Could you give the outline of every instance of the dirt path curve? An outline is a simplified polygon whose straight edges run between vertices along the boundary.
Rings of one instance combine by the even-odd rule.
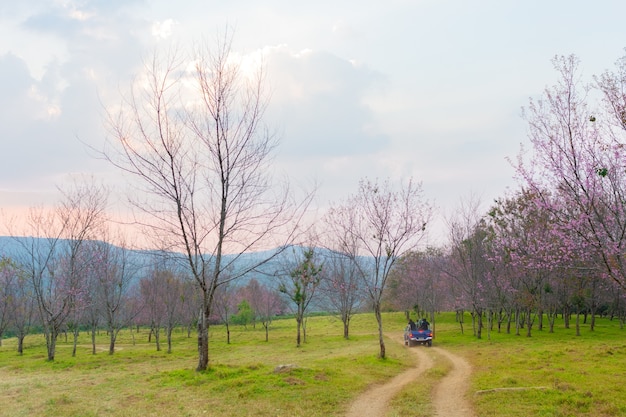
[[[418,357],[418,365],[395,377],[384,385],[375,385],[360,395],[351,405],[346,417],[384,417],[390,400],[394,396],[407,384],[415,380],[424,372],[433,366],[434,362],[432,354],[428,353],[431,349],[449,360],[454,367],[441,381],[434,391],[433,405],[437,416],[442,417],[474,417],[469,403],[465,398],[467,382],[471,373],[471,368],[465,360],[440,348],[423,348],[420,346],[410,349]],[[395,335],[390,338],[403,344],[402,336]]]
[[[448,359],[452,364],[452,369],[440,382],[434,389],[433,400],[436,416],[443,417],[473,417],[474,415],[470,404],[466,396],[469,379],[471,375],[471,367],[467,361],[461,357],[455,355],[441,348],[433,347],[434,351]]]

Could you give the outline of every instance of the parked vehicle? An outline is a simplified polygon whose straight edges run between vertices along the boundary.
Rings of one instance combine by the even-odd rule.
[[[419,344],[423,345],[432,346],[433,333],[428,324],[426,324],[419,327],[411,329],[411,325],[407,325],[404,334],[404,339],[405,345],[409,346],[413,346]]]

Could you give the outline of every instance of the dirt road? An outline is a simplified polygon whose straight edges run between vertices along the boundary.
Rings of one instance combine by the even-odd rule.
[[[433,366],[435,360],[433,356],[442,357],[450,361],[452,365],[452,369],[433,390],[432,402],[435,409],[435,415],[439,417],[475,417],[471,407],[465,396],[471,371],[471,367],[464,359],[440,348],[435,347],[429,348],[418,346],[410,349],[417,356],[418,362],[417,366],[397,376],[385,384],[372,387],[359,396],[349,409],[346,417],[384,417],[390,399],[395,395],[407,384],[416,379],[424,372]],[[401,336],[393,335],[392,340],[404,343]]]

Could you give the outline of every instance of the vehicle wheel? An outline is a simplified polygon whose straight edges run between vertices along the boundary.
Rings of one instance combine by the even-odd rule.
[[[431,347],[432,345],[432,340],[429,340],[427,345],[429,346],[427,347]]]
[[[404,341],[405,345],[407,345],[408,347],[409,343],[408,340],[406,340]]]

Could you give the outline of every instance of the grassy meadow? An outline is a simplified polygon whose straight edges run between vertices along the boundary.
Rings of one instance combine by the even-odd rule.
[[[331,317],[310,317],[307,325],[308,341],[302,348],[295,348],[295,319],[275,320],[266,343],[263,328],[235,327],[231,331],[231,343],[227,344],[223,326],[211,327],[210,371],[195,372],[197,357],[195,333],[190,339],[182,330],[176,332],[172,353],[168,354],[162,337],[162,351],[156,351],[154,340],[149,344],[147,329],[133,335],[128,329],[119,334],[116,354],[107,354],[108,341],[104,331],[99,337],[97,355],[91,355],[90,334],[81,333],[77,357],[71,357],[72,341],[61,336],[55,362],[47,362],[43,336],[32,336],[27,339],[23,356],[17,355],[15,339],[4,339],[0,352],[0,415],[15,416],[320,416],[342,416],[352,400],[370,385],[384,381],[416,363],[415,355],[398,341],[405,322],[402,313],[387,313],[384,318],[385,328],[393,338],[386,341],[388,359],[379,361],[375,319],[372,314],[357,315],[353,320],[350,341],[343,340],[341,321]],[[626,416],[626,398],[622,382],[626,373],[626,330],[620,329],[618,323],[600,318],[594,332],[583,326],[581,337],[575,336],[575,330],[557,326],[555,333],[534,331],[531,338],[491,332],[489,340],[485,330],[481,341],[472,336],[471,323],[466,323],[463,336],[453,314],[437,315],[435,345],[464,357],[472,364],[474,372],[468,392],[478,416]],[[404,389],[391,404],[390,416],[429,416],[433,413],[428,400],[432,387],[450,370],[450,364],[431,349],[435,364],[422,378]],[[295,365],[277,372],[278,365]],[[429,349],[420,345],[410,349]]]

